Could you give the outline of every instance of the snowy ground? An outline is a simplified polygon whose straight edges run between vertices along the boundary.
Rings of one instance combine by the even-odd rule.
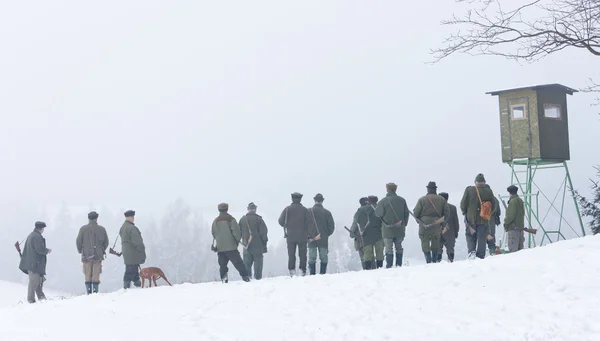
[[[101,341],[136,340],[311,340],[457,340],[461,341],[474,340],[600,340],[600,325],[596,322],[600,312],[600,236],[570,240],[515,254],[496,256],[488,259],[416,266],[395,269],[298,278],[274,278],[252,283],[232,282],[227,285],[212,283],[122,291],[88,297],[84,296],[29,305],[1,306],[2,339],[14,341],[25,340],[72,340]]]
[[[0,281],[0,309],[7,307],[14,306],[20,304],[27,304],[27,286],[20,284],[3,281]],[[44,289],[44,293],[49,297],[60,298],[71,296],[66,294],[51,290]]]

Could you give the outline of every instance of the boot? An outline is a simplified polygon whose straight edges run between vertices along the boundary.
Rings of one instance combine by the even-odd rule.
[[[226,284],[227,282],[228,284],[228,276],[226,275],[221,278],[222,283]]]
[[[326,274],[327,267],[327,263],[322,263],[321,261],[320,266],[320,274]]]
[[[364,264],[364,270],[371,270],[372,268],[372,261],[365,261]]]
[[[141,288],[141,280],[139,279],[133,282],[133,284],[134,286],[139,288],[140,286]]]
[[[432,256],[431,252],[424,252],[425,258],[426,259],[426,263],[431,263],[432,261]]]
[[[131,286],[131,282],[129,281],[124,281],[124,289],[129,289]]]
[[[386,259],[386,268],[391,268],[393,264],[393,254],[387,254],[385,255]]]
[[[99,282],[92,282],[92,292],[94,293],[98,293],[99,291]]]
[[[397,267],[401,267],[402,265],[403,254],[401,253],[396,253],[396,265]]]
[[[92,292],[92,282],[85,282],[86,289],[87,295],[91,294]]]
[[[305,269],[300,271],[302,271],[302,276],[306,276],[306,270]]]
[[[437,263],[441,262],[442,260],[442,254],[441,252],[437,254]]]
[[[310,263],[309,266],[310,275],[315,275],[316,273],[316,263]]]
[[[294,277],[296,272],[295,270],[289,270],[290,277]]]
[[[376,263],[377,269],[382,268],[383,266],[383,260],[377,260]]]
[[[449,262],[451,262],[452,263],[454,259],[454,253],[447,253],[448,258]]]
[[[242,281],[246,282],[250,282],[250,277],[249,276],[245,276],[241,278],[244,280]]]

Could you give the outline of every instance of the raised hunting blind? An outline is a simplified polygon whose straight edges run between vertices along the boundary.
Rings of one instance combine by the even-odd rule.
[[[494,96],[498,96],[501,139],[501,160],[512,168],[511,183],[520,188],[519,195],[524,199],[526,220],[530,228],[537,228],[543,232],[540,243],[542,246],[545,241],[552,242],[552,236],[556,236],[555,240],[566,239],[561,230],[564,224],[569,226],[576,235],[580,235],[564,217],[565,201],[566,193],[568,189],[574,203],[580,231],[585,236],[585,231],[577,202],[574,196],[572,184],[566,161],[570,160],[567,95],[572,95],[578,91],[560,84],[546,84],[489,92],[485,93]],[[538,170],[563,168],[563,180],[555,197],[551,200],[533,180]],[[539,211],[539,194],[551,205],[542,217]],[[559,220],[555,223],[546,221],[550,212],[559,213]],[[536,245],[535,237],[529,234],[529,248]],[[561,193],[562,202],[558,208],[555,202]],[[508,197],[499,195],[501,200]],[[550,228],[545,228],[544,224]]]
[[[497,91],[486,93],[494,96],[498,96],[499,102],[501,131],[502,161],[507,164],[516,159],[528,158],[558,161],[562,162],[570,159],[568,122],[567,95],[571,95],[578,91],[559,84],[549,84],[528,87]]]

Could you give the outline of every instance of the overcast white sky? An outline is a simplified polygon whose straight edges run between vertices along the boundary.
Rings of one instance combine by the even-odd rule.
[[[458,55],[435,65],[427,65],[429,48],[438,46],[448,31],[438,24],[458,9],[451,0],[440,3],[387,1],[279,1],[223,2],[217,1],[105,1],[95,4],[79,1],[4,1],[0,8],[0,185],[3,201],[82,205],[90,203],[154,213],[179,196],[210,211],[221,201],[227,201],[238,212],[253,200],[262,212],[275,217],[289,201],[290,192],[303,192],[307,204],[316,192],[322,192],[337,219],[350,220],[360,196],[371,194],[384,195],[386,182],[394,181],[412,209],[428,181],[436,181],[457,205],[464,187],[472,183],[476,174],[482,171],[493,189],[503,193],[510,180],[509,168],[501,163],[497,97],[485,96],[486,91],[544,83],[560,83],[576,88],[584,85],[589,76],[599,78],[597,59],[583,51],[567,50],[536,64],[522,65],[498,58]],[[597,136],[600,123],[590,96],[580,93],[568,98],[573,180],[576,187],[587,190],[589,177],[594,177],[593,165],[600,163]]]

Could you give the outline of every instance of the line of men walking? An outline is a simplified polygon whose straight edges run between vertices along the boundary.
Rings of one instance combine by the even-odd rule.
[[[411,214],[418,224],[418,235],[421,241],[421,248],[427,263],[436,263],[441,261],[444,247],[450,262],[454,262],[456,237],[458,238],[460,228],[457,207],[449,203],[449,194],[444,192],[437,194],[437,186],[435,182],[429,182],[426,187],[427,194],[419,198],[413,211],[409,210],[405,199],[397,194],[397,185],[393,183],[386,184],[386,197],[378,202],[378,197],[373,195],[359,199],[360,206],[353,217],[353,223],[350,230],[350,237],[354,239],[364,270],[381,268],[385,257],[385,267],[402,266],[403,252],[402,243],[406,235],[406,226]],[[460,203],[460,209],[464,218],[466,239],[469,257],[485,258],[487,248],[491,254],[500,254],[500,249],[496,244],[495,231],[500,222],[500,205],[489,185],[487,185],[483,174],[477,174],[473,185],[466,188]],[[511,184],[507,189],[510,196],[504,222],[504,228],[507,233],[509,253],[523,249],[524,237],[524,203],[517,193],[519,188]],[[490,208],[489,217],[482,213],[486,207]]]
[[[319,193],[313,199],[315,204],[310,208],[306,208],[301,202],[303,195],[296,192],[291,194],[292,203],[283,210],[278,220],[279,224],[283,227],[288,251],[288,271],[291,276],[295,276],[297,264],[303,277],[307,272],[307,264],[310,275],[315,275],[317,271],[317,257],[319,260],[319,274],[325,274],[327,270],[328,258],[328,240],[335,230],[335,224],[331,212],[323,207],[324,197]],[[261,216],[256,213],[257,207],[253,202],[247,206],[248,213],[241,218],[239,222],[227,212],[229,207],[227,203],[218,204],[219,215],[212,223],[213,244],[212,249],[218,256],[221,281],[228,283],[228,262],[232,263],[244,281],[248,282],[254,269],[254,279],[260,280],[262,276],[264,253],[267,253],[268,228]],[[239,243],[243,245],[243,258],[238,251]]]
[[[421,241],[421,248],[427,263],[436,263],[441,261],[444,246],[450,263],[454,261],[454,246],[460,230],[457,207],[448,203],[449,195],[443,192],[438,195],[436,182],[431,182],[426,186],[427,194],[418,200],[413,212],[409,210],[405,199],[396,194],[397,185],[393,183],[386,184],[387,195],[380,201],[373,195],[359,199],[360,206],[354,215],[350,236],[354,239],[364,269],[372,269],[385,267],[402,266],[403,250],[402,243],[406,235],[406,227],[410,214],[419,224],[418,234]],[[303,195],[296,192],[291,194],[292,203],[281,212],[278,222],[284,230],[288,254],[288,269],[291,276],[295,276],[297,264],[303,277],[307,272],[307,264],[310,275],[316,274],[318,257],[320,265],[319,274],[327,273],[328,255],[328,240],[335,230],[335,223],[331,212],[323,207],[324,197],[319,193],[313,198],[314,204],[310,209],[301,204]],[[256,280],[261,280],[264,255],[267,251],[268,229],[262,217],[256,213],[258,207],[253,203],[248,204],[247,213],[238,221],[228,213],[229,205],[221,202],[218,206],[219,215],[212,223],[213,246],[212,250],[217,253],[221,280],[227,284],[229,261],[236,268],[244,281],[249,281],[253,273]],[[500,224],[500,210],[499,203],[482,174],[477,174],[474,185],[466,188],[460,203],[460,209],[464,218],[468,252],[478,258],[485,258],[486,246],[493,255],[500,250],[495,244],[495,226]],[[88,214],[88,223],[80,228],[76,241],[77,250],[81,257],[86,290],[88,294],[98,293],[102,266],[109,244],[108,236],[104,227],[98,224],[99,213],[93,211]],[[38,220],[26,240],[19,267],[29,278],[27,301],[31,303],[45,299],[43,288],[46,273],[47,255],[51,253],[43,236],[46,224]],[[145,247],[141,232],[134,223],[136,211],[128,210],[118,235],[121,239],[122,253],[118,253],[110,247],[110,253],[123,257],[125,268],[123,283],[124,289],[141,286],[138,268],[146,261]],[[509,253],[521,250],[524,246],[524,202],[517,194],[518,188],[512,184],[506,189],[510,195],[504,221],[504,228],[508,236]],[[493,207],[489,217],[481,213],[485,207]],[[243,244],[243,255],[238,250],[239,244]]]

